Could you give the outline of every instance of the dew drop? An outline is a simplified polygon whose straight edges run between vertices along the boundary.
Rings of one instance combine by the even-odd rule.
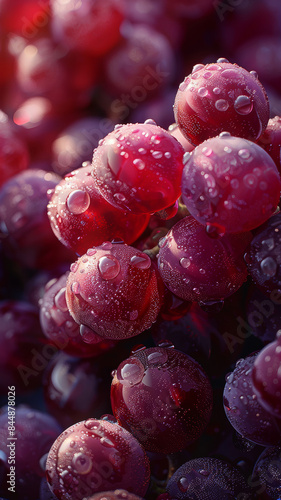
[[[189,487],[189,482],[187,478],[185,477],[183,477],[179,479],[178,484],[179,490],[183,493],[187,492],[187,491]]]
[[[208,157],[212,155],[213,151],[211,148],[205,146],[202,150],[202,153],[206,156]]]
[[[221,89],[218,87],[214,87],[213,92],[215,95],[219,95],[221,93]]]
[[[217,63],[229,63],[229,60],[225,58],[218,58],[217,61]]]
[[[222,112],[227,110],[229,107],[229,105],[227,101],[223,99],[220,99],[215,102],[215,106],[218,111],[222,111]]]
[[[66,291],[66,287],[64,287],[59,291],[58,291],[54,298],[54,302],[57,308],[62,311],[65,312],[69,311],[68,310],[68,307],[67,307],[65,291]]]
[[[143,160],[139,159],[135,159],[133,162],[133,163],[136,167],[139,170],[143,170],[145,168],[145,164]]]
[[[84,426],[88,429],[90,430],[94,429],[97,430],[100,426],[99,422],[95,419],[93,418],[89,418],[84,422]]]
[[[209,476],[210,473],[211,472],[205,469],[202,469],[198,471],[199,473],[200,474],[204,476]]]
[[[88,256],[92,256],[96,254],[97,250],[95,248],[92,248],[88,249],[86,253]]]
[[[185,91],[190,81],[190,80],[187,76],[184,81],[179,85],[179,90],[183,92]]]
[[[181,261],[179,261],[181,266],[186,269],[190,266],[191,262],[190,259],[184,257],[179,260]]]
[[[231,187],[234,189],[238,189],[239,187],[239,181],[236,179],[232,179],[230,182]]]
[[[108,448],[113,448],[115,446],[113,442],[107,437],[106,438],[105,436],[101,438],[100,441],[101,444]]]
[[[210,71],[206,71],[203,75],[204,78],[207,79],[208,79],[212,77],[212,72]]]
[[[146,119],[144,122],[144,124],[151,125],[157,125],[155,121],[156,120],[154,120],[150,118],[151,119]]]
[[[204,68],[204,65],[202,64],[197,64],[193,66],[192,70],[192,74]]]
[[[111,255],[105,255],[100,258],[98,262],[98,268],[101,275],[105,280],[108,280],[113,279],[117,277],[120,271],[120,264],[116,257],[115,257]]]
[[[76,295],[78,295],[80,292],[80,284],[77,282],[73,282],[71,285],[71,291]]]
[[[129,359],[123,362],[119,367],[117,371],[118,373],[118,378],[119,380],[123,380],[131,385],[135,385],[141,382],[142,381],[145,370],[143,365],[142,364],[137,358],[132,358],[134,359]]]
[[[252,174],[246,174],[243,179],[243,184],[244,182],[245,186],[253,189],[254,188],[257,186],[257,177]]]
[[[208,95],[208,91],[207,88],[203,87],[202,87],[198,89],[198,94],[200,97],[204,97]]]
[[[101,336],[96,333],[91,329],[87,326],[82,324],[81,326],[80,324],[80,334],[84,342],[90,344],[95,344],[100,343],[103,339]]]
[[[252,75],[257,79],[258,79],[258,74],[255,70],[251,70],[250,73]]]
[[[271,277],[275,276],[277,269],[277,264],[275,260],[271,257],[266,257],[266,258],[262,260],[260,266],[263,273],[263,274],[268,276]]]
[[[219,136],[221,138],[227,138],[231,137],[231,134],[229,132],[225,131],[224,131],[220,133]]]
[[[90,197],[88,193],[86,191],[82,190],[76,190],[69,194],[66,201],[66,205],[69,211],[73,214],[81,214],[85,212],[88,208],[90,204]]]
[[[152,153],[151,153],[153,157],[153,158],[157,159],[161,159],[163,155],[164,154],[160,151],[152,151]]]
[[[245,149],[240,149],[238,152],[238,156],[243,159],[249,159],[250,155],[250,154],[249,150]]]
[[[148,355],[147,360],[149,364],[156,364],[160,365],[165,363],[167,361],[168,357],[167,353],[164,349],[164,351],[156,351],[152,352]]]
[[[234,104],[234,108],[238,114],[244,115],[248,115],[252,110],[253,109],[253,105],[252,101],[249,97],[244,95],[240,95],[235,101]]]
[[[133,321],[137,319],[138,315],[138,311],[136,310],[130,312],[130,316],[129,317],[131,321]]]
[[[143,270],[150,268],[151,264],[151,260],[149,256],[147,254],[143,253],[141,254],[136,255],[132,257],[131,257],[130,261],[131,265],[139,269],[145,269]]]
[[[146,149],[142,148],[139,148],[138,150],[138,154],[139,153],[143,155],[147,153]]]
[[[122,193],[115,193],[114,195],[114,199],[115,197],[117,201],[123,202],[127,199],[126,198]]]

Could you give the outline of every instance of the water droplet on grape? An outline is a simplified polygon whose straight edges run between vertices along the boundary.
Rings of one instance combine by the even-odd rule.
[[[263,273],[263,274],[268,276],[271,277],[275,276],[277,269],[277,264],[275,260],[271,257],[266,257],[266,258],[262,260],[260,266]]]
[[[139,159],[135,159],[133,162],[133,163],[136,167],[139,170],[143,170],[145,168],[145,164],[143,160]]]
[[[119,366],[117,371],[119,380],[123,380],[131,385],[135,385],[141,382],[143,378],[145,371],[144,367],[138,359],[134,358],[133,359],[129,359],[125,361]]]
[[[222,111],[222,112],[227,110],[229,107],[229,105],[227,101],[223,99],[220,99],[215,102],[215,106],[218,111]]]
[[[198,89],[198,94],[200,97],[204,97],[208,95],[208,91],[207,88],[203,87],[202,87]]]
[[[238,114],[244,115],[248,115],[252,111],[253,107],[253,103],[249,97],[244,95],[241,95],[235,100],[234,104],[234,108]]]
[[[151,260],[149,256],[147,254],[143,253],[141,254],[136,255],[132,257],[131,257],[130,261],[131,265],[139,269],[146,269],[150,268],[151,264]]]
[[[56,296],[55,294],[54,302],[57,308],[64,312],[68,311],[68,307],[67,307],[65,291],[66,291],[66,287],[63,288],[57,292]]]
[[[161,159],[163,155],[164,154],[160,151],[152,151],[152,153],[151,153],[153,157],[153,158],[157,159]]]
[[[88,208],[90,204],[90,197],[88,193],[86,191],[82,190],[76,190],[69,194],[66,201],[66,205],[68,209],[72,214],[76,214],[78,215],[84,213]]]
[[[106,255],[102,257],[101,257],[98,262],[98,268],[101,275],[104,279],[108,280],[113,279],[117,277],[120,271],[120,264],[116,257],[115,257],[111,255]]]
[[[181,261],[179,261],[181,266],[186,269],[190,266],[191,262],[190,259],[184,257],[179,260]]]
[[[93,464],[91,458],[87,455],[83,453],[79,452],[81,453],[75,453],[72,460],[72,465],[75,471],[83,475],[88,474],[91,469]]]
[[[78,295],[80,292],[80,284],[77,282],[73,282],[71,285],[71,291],[76,295]]]

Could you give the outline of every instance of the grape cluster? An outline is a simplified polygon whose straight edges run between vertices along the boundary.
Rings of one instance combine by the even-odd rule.
[[[281,9],[278,1],[252,0],[245,2],[193,0],[2,0],[0,12],[0,368],[0,500],[279,500],[281,492],[281,238],[281,104],[280,41]]]

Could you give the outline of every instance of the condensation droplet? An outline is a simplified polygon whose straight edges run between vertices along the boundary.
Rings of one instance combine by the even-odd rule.
[[[183,493],[187,492],[187,491],[189,487],[189,482],[187,478],[185,477],[183,477],[179,479],[178,484],[179,490]]]
[[[257,185],[257,177],[252,174],[248,174],[244,176],[243,181],[244,185],[247,187],[254,189]]]
[[[163,364],[167,361],[168,357],[167,353],[165,351],[156,351],[152,352],[148,355],[147,360],[149,364]]]
[[[215,102],[215,106],[217,110],[222,112],[226,111],[229,107],[229,106],[228,102],[224,99],[220,99]]]
[[[136,255],[132,257],[131,257],[130,261],[131,265],[139,269],[145,269],[143,270],[150,268],[151,264],[151,260],[149,256],[147,254],[143,253],[141,254]]]
[[[235,101],[234,104],[234,108],[238,114],[244,115],[248,115],[252,110],[253,109],[253,105],[252,101],[249,97],[244,95],[240,95]]]
[[[263,273],[263,274],[268,276],[271,277],[275,276],[277,269],[277,264],[275,260],[271,257],[266,257],[266,258],[262,260],[260,266]]]
[[[198,89],[198,94],[200,97],[204,97],[208,95],[208,91],[207,88],[203,87],[202,87]]]
[[[221,89],[218,87],[214,87],[213,92],[215,95],[219,95],[221,93]]]
[[[100,343],[103,339],[101,336],[96,333],[91,329],[87,326],[82,324],[81,326],[80,324],[80,334],[84,342],[90,344],[95,344]]]
[[[181,261],[179,261],[181,266],[186,269],[190,266],[191,262],[190,259],[184,257],[179,260]]]
[[[141,382],[145,371],[144,367],[138,359],[134,358],[133,359],[129,359],[123,362],[117,371],[118,373],[118,378],[127,382],[131,385],[135,385]]]
[[[81,214],[85,212],[88,208],[90,204],[90,197],[88,193],[86,191],[82,190],[76,190],[69,194],[66,201],[66,205],[69,211],[73,214]]]
[[[122,193],[116,193],[112,196],[115,196],[113,197],[117,199],[116,200],[123,202],[127,199],[126,198]]]
[[[238,156],[243,159],[249,159],[250,155],[250,154],[249,150],[245,149],[240,149],[238,152]]]
[[[164,154],[160,151],[152,151],[151,153],[153,157],[153,158],[157,159],[161,159],[163,155]]]
[[[64,287],[60,290],[59,290],[55,296],[54,301],[55,304],[58,309],[64,312],[68,311],[68,307],[67,307],[65,291],[66,291],[66,287]]]
[[[182,82],[181,83],[179,86],[179,90],[183,92],[184,91],[185,91],[190,81],[191,80],[187,77],[188,78],[184,78],[186,79]]]
[[[113,279],[117,277],[120,271],[120,264],[116,257],[115,257],[111,255],[105,255],[100,258],[98,262],[98,268],[102,277],[107,280]]]
[[[143,170],[145,168],[145,164],[143,160],[139,159],[135,159],[134,161],[133,159],[133,164],[135,165],[138,170]]]
[[[202,153],[206,156],[208,157],[212,155],[213,151],[211,148],[205,146],[202,150]]]
[[[76,295],[80,293],[80,284],[77,282],[73,282],[71,285],[71,291]]]
[[[131,321],[133,321],[137,319],[138,315],[138,311],[136,310],[130,312],[130,316],[129,317]]]

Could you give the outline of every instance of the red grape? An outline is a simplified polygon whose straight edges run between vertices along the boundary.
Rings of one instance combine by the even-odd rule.
[[[134,214],[122,211],[108,203],[101,195],[91,174],[92,166],[89,164],[69,174],[57,185],[48,205],[48,216],[54,233],[60,241],[60,242],[80,255],[86,252],[90,247],[99,245],[108,240],[117,239],[123,240],[129,244],[133,243],[142,233],[148,224],[149,218],[148,214]]]
[[[269,107],[267,94],[255,74],[249,72],[243,68],[222,58],[215,63],[205,64],[198,64],[194,67],[192,72],[179,87],[174,106],[175,118],[182,132],[192,144],[197,145],[209,138],[216,136],[223,131],[227,131],[233,135],[255,141],[265,129],[269,118]]]
[[[221,232],[230,232],[235,233],[250,230],[260,225],[270,217],[276,209],[280,199],[281,179],[274,161],[261,147],[256,144],[239,137],[233,137],[226,133],[221,133],[220,136],[205,141],[195,148],[185,165],[182,178],[182,195],[183,201],[192,215],[200,222],[212,228],[220,227]]]
[[[252,377],[253,389],[262,407],[276,417],[280,419],[281,415],[281,341],[280,337],[276,341],[272,342],[262,349],[256,358],[255,361],[252,372]]]
[[[93,169],[92,174],[102,195],[113,205],[124,210],[128,210],[134,213],[153,213],[171,206],[180,196],[180,184],[183,167],[183,158],[184,150],[177,140],[166,131],[149,120],[144,123],[121,125],[103,139],[101,145],[94,151],[93,160]]]
[[[155,347],[138,351],[120,364],[114,375],[111,390],[111,399],[113,412],[119,423],[131,432],[143,445],[147,450],[162,453],[172,453],[181,450],[199,438],[208,422],[211,414],[212,406],[212,390],[208,379],[200,365],[189,356],[178,350],[159,347]]]
[[[1,186],[12,177],[27,168],[29,163],[29,152],[26,143],[21,138],[16,128],[14,127],[12,122],[4,112],[0,111],[0,186]]]
[[[134,336],[149,328],[156,319],[161,306],[163,294],[163,285],[156,270],[153,266],[148,255],[134,248],[119,242],[115,243],[106,242],[99,246],[88,250],[77,262],[73,264],[67,281],[66,292],[67,305],[72,316],[78,324],[87,326],[99,337],[109,339],[122,339]],[[92,342],[89,337],[88,342]]]
[[[144,495],[147,489],[150,475],[148,458],[137,440],[126,430],[117,424],[108,421],[91,418],[75,424],[63,432],[53,444],[48,455],[46,467],[47,479],[52,490],[59,500],[86,500],[96,493],[105,491],[109,488],[113,490],[123,488],[138,495]]]

